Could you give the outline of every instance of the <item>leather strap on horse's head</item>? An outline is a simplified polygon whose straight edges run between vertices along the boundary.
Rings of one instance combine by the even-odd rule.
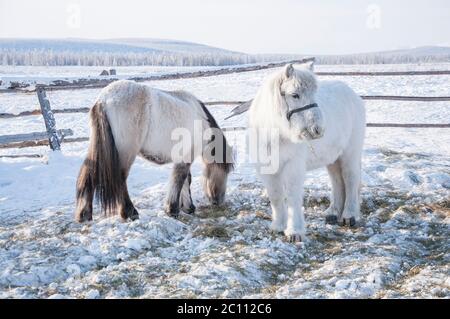
[[[288,120],[289,122],[293,114],[305,111],[309,109],[315,108],[319,106],[318,105],[317,103],[313,103],[308,105],[307,105],[303,107],[298,108],[288,111],[286,115]]]

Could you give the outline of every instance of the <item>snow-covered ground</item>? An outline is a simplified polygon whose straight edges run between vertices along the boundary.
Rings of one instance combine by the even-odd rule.
[[[270,211],[267,198],[250,165],[241,162],[230,177],[226,204],[218,209],[210,209],[201,189],[201,164],[193,165],[193,197],[198,209],[196,216],[183,215],[180,220],[173,220],[163,213],[162,206],[171,165],[157,166],[139,159],[133,167],[128,183],[131,195],[141,215],[140,221],[125,223],[115,218],[107,219],[97,214],[93,223],[80,225],[73,222],[75,182],[88,143],[65,144],[61,153],[52,153],[46,148],[0,150],[0,155],[40,153],[44,159],[0,159],[0,297],[78,298],[231,297],[319,298],[450,297],[450,228],[450,131],[446,129],[388,129],[368,128],[363,159],[363,214],[365,225],[357,230],[325,225],[324,216],[330,188],[325,169],[311,172],[307,181],[305,202],[309,241],[304,244],[291,244],[269,233]],[[252,98],[265,75],[272,70],[214,77],[149,83],[158,88],[189,90],[205,101],[222,100],[243,100]],[[341,77],[360,94],[450,96],[450,76],[416,76],[412,77]],[[367,103],[368,120],[372,122],[449,123],[450,104],[439,103],[372,101]],[[92,106],[99,89],[48,92],[53,109]],[[0,120],[0,135],[45,130],[42,119],[38,116]],[[39,107],[35,94],[0,94],[0,112],[19,112]],[[87,114],[57,114],[57,128],[71,128],[78,137],[88,135]],[[318,70],[449,69],[449,64],[418,66],[317,66]],[[244,116],[223,122],[229,108],[218,106],[210,108],[222,126],[243,126],[247,120]],[[228,132],[228,137],[239,152],[243,149],[244,132]]]

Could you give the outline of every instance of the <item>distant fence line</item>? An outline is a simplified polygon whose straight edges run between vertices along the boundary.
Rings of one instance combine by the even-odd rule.
[[[216,76],[229,74],[249,72],[275,68],[281,67],[289,63],[296,64],[301,64],[315,61],[315,57],[306,57],[308,58],[294,60],[283,62],[269,63],[223,68],[212,70],[188,72],[183,72],[146,76],[141,76],[129,77],[128,80],[139,82],[154,81],[171,80],[196,78]],[[66,90],[103,88],[112,83],[119,80],[118,78],[105,78],[101,79],[97,78],[91,79],[82,78],[74,81],[60,80],[56,80],[47,85],[37,85],[40,87],[48,91],[53,90]],[[14,82],[11,87],[5,89],[1,89],[0,93],[27,92],[35,92],[37,88],[30,89],[31,84],[26,83]]]
[[[183,72],[145,76],[133,76],[126,79],[138,82],[155,81],[172,80],[196,78],[209,77],[229,74],[249,72],[275,68],[281,67],[289,63],[296,64],[301,64],[315,61],[315,57],[309,57],[302,59],[282,62],[250,65],[238,67],[231,67],[212,70],[188,72]],[[98,89],[104,87],[120,79],[116,78],[82,78],[73,81],[63,80],[56,80],[49,84],[38,84],[35,89],[30,83],[22,82],[11,82],[10,87],[4,89],[0,89],[0,93],[15,93],[19,92],[28,93],[37,91],[37,87],[41,87],[46,90],[68,90],[91,89]],[[327,72],[322,71],[314,72],[319,76],[399,76],[450,75],[450,70],[431,70],[429,71],[383,71],[363,72],[359,71]]]
[[[450,96],[433,97],[419,96],[380,96],[360,96],[365,100],[378,100],[401,101],[410,101],[429,102],[450,101]],[[16,118],[19,117],[40,115],[42,114],[40,109],[34,109],[36,110],[26,111],[17,114],[11,113],[0,113],[0,119]],[[83,108],[79,108],[57,109],[51,110],[55,114],[86,113],[89,113],[90,108],[85,107]],[[230,106],[242,104],[248,101],[211,101],[209,102],[205,102],[205,105],[212,106]]]
[[[362,72],[358,71],[340,72],[314,72],[320,76],[409,76],[432,75],[450,75],[450,70],[431,70],[429,71],[392,71]]]

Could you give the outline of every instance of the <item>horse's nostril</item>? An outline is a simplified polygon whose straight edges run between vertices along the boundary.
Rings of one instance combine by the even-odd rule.
[[[311,132],[313,136],[317,137],[322,136],[323,132],[322,128],[319,126],[315,125],[311,128]]]
[[[323,135],[323,129],[319,126],[314,125],[314,126],[309,127],[308,129],[304,131],[302,135],[306,137],[309,137],[309,139],[317,139],[322,137]]]

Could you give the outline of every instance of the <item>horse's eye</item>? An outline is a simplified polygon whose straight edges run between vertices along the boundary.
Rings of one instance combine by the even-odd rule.
[[[292,97],[295,99],[299,99],[299,95],[295,93],[291,95],[293,96]]]

